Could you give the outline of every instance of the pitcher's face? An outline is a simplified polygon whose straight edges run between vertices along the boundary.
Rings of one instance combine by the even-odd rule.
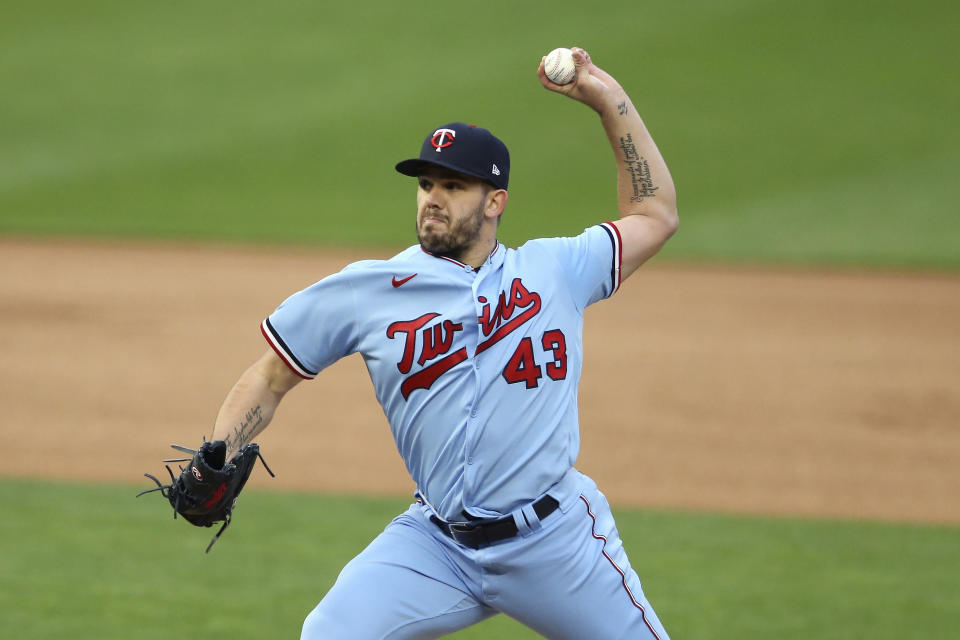
[[[482,181],[457,173],[440,170],[431,170],[418,177],[417,207],[417,233],[419,241],[424,250],[436,255],[456,258],[466,253],[475,243],[479,237],[484,218],[487,196],[490,190]]]

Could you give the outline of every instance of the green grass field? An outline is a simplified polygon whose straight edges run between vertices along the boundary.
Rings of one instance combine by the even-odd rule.
[[[610,154],[596,118],[584,107],[542,90],[533,75],[539,57],[556,45],[581,43],[628,88],[659,142],[678,184],[683,224],[663,255],[670,259],[960,268],[960,187],[954,173],[960,161],[960,91],[954,77],[959,57],[952,38],[960,7],[946,0],[792,3],[768,0],[596,6],[562,0],[548,5],[491,0],[480,7],[443,4],[256,2],[33,2],[13,0],[4,4],[0,40],[0,233],[130,235],[257,242],[402,247],[412,243],[413,185],[393,172],[393,163],[417,152],[422,136],[440,124],[460,118],[490,127],[507,141],[513,152],[511,199],[501,238],[511,245],[542,234],[567,234],[616,215]]]
[[[0,637],[26,640],[67,637],[79,640],[135,637],[162,640],[187,633],[200,637],[226,634],[240,638],[297,638],[302,619],[333,582],[342,566],[407,505],[404,500],[247,491],[234,523],[208,556],[202,552],[213,532],[167,518],[168,504],[157,495],[134,498],[134,486],[86,486],[7,479],[0,481],[0,501],[7,512],[0,525]],[[675,639],[801,638],[820,636],[838,639],[951,638],[960,624],[960,580],[954,562],[960,555],[960,529],[952,527],[778,519],[615,509],[626,547],[645,584],[645,591]],[[540,637],[500,615],[453,637],[465,639]]]

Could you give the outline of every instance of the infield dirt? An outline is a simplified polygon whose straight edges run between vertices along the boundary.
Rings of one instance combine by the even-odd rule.
[[[586,312],[585,359],[580,391],[582,444],[578,467],[593,476],[616,505],[960,523],[960,277],[954,275],[892,274],[679,266],[652,263],[633,276],[613,298],[593,306]],[[194,446],[209,432],[222,398],[243,369],[267,349],[257,325],[284,297],[359,258],[389,257],[390,252],[281,250],[0,239],[0,435],[6,449],[3,475],[149,484],[142,472],[159,473],[171,442]],[[250,485],[265,489],[298,489],[403,495],[413,491],[359,357],[354,355],[292,391],[260,442],[277,479],[255,473]]]

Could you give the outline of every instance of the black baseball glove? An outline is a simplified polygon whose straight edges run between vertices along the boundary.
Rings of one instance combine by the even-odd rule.
[[[226,463],[226,445],[224,441],[204,442],[198,451],[177,445],[171,445],[174,449],[191,454],[192,458],[167,459],[163,462],[188,462],[187,467],[181,467],[180,477],[175,477],[170,467],[166,465],[172,484],[164,485],[150,473],[143,474],[156,483],[158,487],[141,492],[137,496],[158,491],[168,499],[174,510],[174,519],[179,514],[196,526],[209,527],[219,521],[223,524],[206,549],[207,553],[230,523],[237,498],[250,475],[258,457],[270,475],[275,476],[264,460],[256,443],[247,444]]]

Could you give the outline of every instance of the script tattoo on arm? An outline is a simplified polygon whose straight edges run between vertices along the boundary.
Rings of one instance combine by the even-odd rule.
[[[619,103],[617,107],[619,115],[626,115],[629,111],[628,102],[624,101]]]
[[[249,443],[252,436],[263,422],[263,418],[261,405],[258,405],[247,412],[239,425],[235,427],[232,434],[228,436],[225,440],[228,450],[238,450]]]
[[[659,187],[654,185],[648,163],[644,157],[640,156],[632,139],[632,135],[628,133],[626,136],[620,138],[620,148],[623,153],[626,167],[626,171],[630,178],[632,186],[631,202],[639,202],[646,198],[654,197]]]

